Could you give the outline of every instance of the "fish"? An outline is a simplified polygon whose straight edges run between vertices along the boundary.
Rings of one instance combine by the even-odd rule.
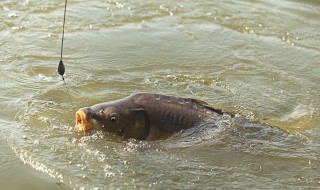
[[[186,98],[154,93],[136,93],[121,99],[94,105],[89,107],[85,107],[78,110],[75,115],[76,121],[76,128],[80,131],[85,133],[91,130],[101,130],[110,133],[116,134],[124,139],[128,139],[132,138],[138,140],[154,140],[165,139],[180,131],[195,127],[200,124],[206,122],[218,121],[222,120],[225,114],[232,115],[232,113],[219,109],[213,107],[204,101],[191,98]]]

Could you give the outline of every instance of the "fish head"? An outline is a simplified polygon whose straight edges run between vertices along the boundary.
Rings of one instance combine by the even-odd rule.
[[[149,129],[149,118],[147,113],[144,109],[140,108],[130,108],[126,106],[121,106],[113,105],[107,104],[101,104],[90,107],[81,108],[77,111],[75,115],[76,121],[76,127],[80,131],[85,133],[90,130],[100,130],[111,133],[114,133],[125,138],[146,139]]]

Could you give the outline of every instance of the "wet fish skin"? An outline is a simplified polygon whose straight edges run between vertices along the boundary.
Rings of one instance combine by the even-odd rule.
[[[109,102],[97,104],[90,107],[83,108],[76,112],[76,126],[78,126],[81,131],[85,132],[93,128],[96,129],[117,134],[125,139],[132,138],[139,140],[154,140],[167,138],[173,134],[182,130],[194,127],[205,121],[211,121],[220,120],[226,112],[222,110],[213,108],[203,101],[195,99],[179,97],[153,93],[137,93],[125,98]]]

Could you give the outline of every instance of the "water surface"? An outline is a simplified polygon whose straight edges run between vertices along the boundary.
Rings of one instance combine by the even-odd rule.
[[[226,127],[201,126],[180,133],[167,140],[151,142],[143,142],[132,140],[123,141],[111,135],[96,131],[85,135],[74,131],[74,113],[66,89],[57,72],[57,65],[60,57],[61,30],[64,2],[60,1],[41,2],[24,0],[17,2],[6,0],[0,2],[0,84],[1,88],[0,97],[1,114],[0,171],[6,174],[0,181],[6,187],[33,189],[45,187],[55,189],[130,189],[134,188],[155,189],[317,189],[320,184],[320,120],[319,82],[320,38],[320,3],[315,0],[249,1],[147,1],[70,1],[68,5],[64,53],[66,72],[65,78],[76,109],[98,103],[122,98],[136,92],[147,91],[200,99],[218,107],[241,113],[249,120],[260,120],[280,128],[271,128],[265,125],[242,124]],[[31,179],[28,183],[18,179],[16,172]]]

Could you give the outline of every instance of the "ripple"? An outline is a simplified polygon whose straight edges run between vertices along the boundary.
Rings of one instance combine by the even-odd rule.
[[[7,164],[8,163],[12,162],[12,161],[8,155],[7,153],[1,151],[4,151],[2,150],[1,149],[2,149],[0,146],[0,167],[3,165]]]
[[[29,152],[25,150],[17,148],[18,147],[13,147],[14,152],[15,152],[20,159],[24,164],[28,164],[36,170],[37,170],[46,174],[47,174],[52,177],[60,180],[61,183],[63,183],[63,175],[54,169],[47,167],[46,164],[43,163],[38,161],[31,156]]]
[[[154,142],[144,142],[132,140],[123,141],[109,134],[94,132],[83,135],[73,130],[74,118],[65,88],[56,71],[59,54],[59,40],[64,2],[25,1],[17,2],[0,0],[2,8],[0,33],[7,37],[1,40],[1,77],[3,118],[16,121],[18,125],[1,127],[0,135],[10,136],[15,154],[6,154],[13,151],[0,146],[0,168],[8,163],[20,160],[35,169],[64,182],[77,189],[130,189],[134,188],[147,189],[151,187],[162,189],[207,189],[214,186],[218,188],[244,188],[249,186],[258,189],[298,188],[303,183],[308,188],[319,187],[319,111],[313,109],[319,107],[318,94],[318,31],[318,7],[284,0],[275,6],[274,2],[218,1],[214,4],[209,0],[184,1],[183,5],[175,1],[110,1],[106,2],[77,0],[69,10],[65,54],[71,95],[76,107],[117,99],[138,91],[151,91],[200,98],[208,102],[239,109],[251,116],[265,118],[279,118],[283,124],[299,124],[302,129],[309,125],[310,130],[302,134],[308,136],[308,140],[303,140],[297,135],[289,135],[279,130],[258,125],[243,125],[231,126],[223,121],[220,127],[207,126],[183,131],[166,140]]]

